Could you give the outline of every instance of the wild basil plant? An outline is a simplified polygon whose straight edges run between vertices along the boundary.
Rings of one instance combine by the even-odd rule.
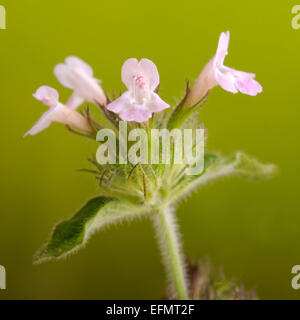
[[[190,283],[186,274],[187,270],[181,250],[180,238],[174,211],[175,204],[195,189],[219,177],[237,175],[253,180],[259,180],[271,177],[276,170],[272,164],[264,164],[240,151],[228,158],[216,153],[205,152],[200,155],[204,160],[204,169],[196,174],[190,174],[194,164],[189,161],[179,163],[175,162],[175,140],[171,140],[169,162],[161,163],[153,163],[145,161],[128,162],[120,159],[120,150],[125,148],[121,143],[124,133],[120,132],[120,124],[126,125],[125,134],[134,129],[143,129],[147,134],[145,144],[151,150],[158,147],[160,157],[165,156],[158,139],[150,135],[154,128],[170,132],[174,130],[195,129],[204,128],[198,117],[198,112],[207,100],[210,91],[218,85],[232,93],[241,93],[254,96],[262,92],[262,86],[254,79],[256,75],[231,69],[223,64],[229,44],[229,32],[221,33],[216,54],[208,63],[195,81],[191,89],[187,82],[186,93],[179,105],[171,106],[160,98],[158,91],[160,80],[156,65],[148,59],[127,59],[122,68],[121,79],[128,89],[117,98],[111,98],[104,92],[89,65],[77,57],[68,57],[65,61],[55,67],[54,74],[60,83],[74,92],[65,104],[60,102],[58,93],[55,89],[45,86],[40,87],[33,96],[50,108],[25,135],[34,135],[50,126],[53,121],[65,124],[70,131],[84,137],[93,139],[98,146],[102,146],[102,151],[109,147],[97,134],[106,128],[117,137],[115,152],[105,164],[100,162],[96,153],[89,160],[92,167],[82,170],[94,174],[99,184],[99,196],[90,200],[71,218],[58,224],[55,228],[49,242],[36,256],[36,262],[62,258],[82,248],[92,234],[103,227],[127,219],[132,219],[140,215],[148,215],[153,219],[171,292],[173,298],[186,299],[191,298]],[[88,107],[79,112],[75,110],[85,102],[98,106],[107,124],[100,123],[91,117]],[[196,149],[199,142],[193,136],[190,140],[192,150]],[[128,141],[125,152],[135,144]]]

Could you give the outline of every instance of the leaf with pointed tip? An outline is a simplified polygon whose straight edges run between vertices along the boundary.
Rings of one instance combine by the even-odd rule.
[[[87,202],[71,219],[59,223],[55,228],[50,240],[42,250],[37,255],[34,262],[39,263],[47,260],[63,258],[84,246],[93,232],[109,224],[115,223],[123,219],[127,219],[132,217],[139,213],[145,213],[147,208],[140,206],[138,206],[126,201],[107,197],[96,197]]]
[[[188,185],[184,187],[180,194],[176,194],[173,198],[175,200],[185,195],[194,189],[209,182],[218,178],[229,176],[240,176],[249,180],[255,181],[264,180],[271,178],[276,175],[277,171],[276,165],[272,164],[266,164],[262,163],[253,157],[249,156],[242,152],[238,152],[230,158],[225,158],[217,154],[205,154],[205,160],[204,171],[199,175],[191,176]]]

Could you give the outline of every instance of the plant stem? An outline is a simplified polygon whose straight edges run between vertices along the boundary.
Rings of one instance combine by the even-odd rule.
[[[166,267],[167,275],[169,281],[172,289],[177,299],[184,300],[188,299],[187,287],[186,283],[185,268],[182,257],[181,251],[181,247],[179,241],[179,237],[177,233],[177,227],[174,215],[172,213],[169,208],[165,207],[158,210],[154,217],[155,225],[158,237],[164,263]]]

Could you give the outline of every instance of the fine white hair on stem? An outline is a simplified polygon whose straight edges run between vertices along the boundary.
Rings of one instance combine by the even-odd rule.
[[[175,216],[172,209],[169,207],[165,207],[154,214],[154,224],[162,258],[162,261],[165,266],[167,275],[168,287],[171,297],[179,299],[187,299],[187,283],[186,268],[182,251],[181,241]]]

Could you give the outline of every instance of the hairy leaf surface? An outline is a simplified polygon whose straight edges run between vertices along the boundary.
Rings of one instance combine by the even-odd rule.
[[[106,225],[117,222],[123,219],[130,218],[135,215],[147,211],[145,207],[137,206],[127,201],[106,197],[96,197],[87,202],[71,219],[62,222],[57,225],[54,230],[50,240],[42,250],[38,254],[34,262],[42,262],[45,260],[61,258],[75,251],[80,248],[85,244],[92,233]]]

